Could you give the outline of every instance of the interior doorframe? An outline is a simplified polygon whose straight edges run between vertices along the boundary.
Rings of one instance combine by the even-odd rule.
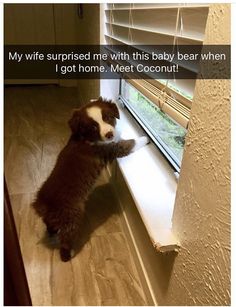
[[[32,302],[31,299],[22,256],[16,229],[12,208],[8,191],[6,182],[4,179],[4,306],[32,306]]]

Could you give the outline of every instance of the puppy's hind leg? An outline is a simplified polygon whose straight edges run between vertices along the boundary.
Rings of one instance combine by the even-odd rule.
[[[73,252],[72,247],[74,237],[75,239],[76,234],[78,231],[78,225],[74,224],[72,225],[66,225],[61,228],[59,233],[60,245],[60,254],[61,260],[65,262],[70,260],[73,256]]]
[[[49,235],[49,236],[53,236],[53,235],[57,234],[58,230],[59,229],[56,229],[48,225],[46,225],[47,227],[47,231]]]
[[[53,236],[53,235],[57,234],[57,233],[59,229],[59,228],[56,227],[51,225],[46,219],[43,219],[43,221],[45,224],[47,228],[47,233],[48,231],[49,236]]]

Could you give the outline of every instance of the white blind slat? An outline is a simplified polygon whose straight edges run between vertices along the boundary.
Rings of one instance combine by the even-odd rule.
[[[173,60],[172,63],[173,64],[177,64],[181,67],[187,71],[189,71],[196,74],[198,69],[197,64],[198,63],[193,62],[189,62],[189,63],[182,61],[177,62]],[[135,50],[147,53],[150,55],[151,55],[152,51],[154,51],[158,53],[158,49],[156,48],[153,50],[152,46],[146,46],[135,44],[135,47],[132,48],[134,49],[133,52]],[[110,43],[108,44],[112,45],[114,41],[114,45],[119,45],[119,43],[123,45],[128,45],[129,42],[128,39],[117,39],[117,37],[116,36],[112,36],[106,35],[108,37],[113,40],[108,42]],[[129,63],[134,65],[135,66],[137,65],[137,61],[132,61],[132,58],[129,62]],[[151,79],[153,74],[151,73],[147,73],[147,74]],[[145,62],[140,61],[139,64],[144,64],[145,66]],[[117,53],[120,50],[116,50]],[[115,51],[113,50],[111,49],[111,51]]]
[[[187,9],[194,8],[209,8],[209,4],[201,3],[197,4],[193,3],[194,4],[189,3],[183,4],[173,3],[175,4],[168,3],[170,4],[164,3],[166,4],[156,3],[147,4],[139,3],[133,3],[132,6],[132,10],[142,10],[147,9],[151,10],[158,9],[156,10],[169,9],[174,9],[183,8]],[[116,3],[114,4],[107,4],[107,6],[106,10],[129,10],[130,8],[130,3],[124,4],[125,3],[121,4]]]
[[[130,29],[132,31],[140,31],[153,34],[160,35],[169,36],[172,41],[174,36],[175,36],[180,39],[190,40],[191,42],[188,44],[193,44],[193,42],[197,42],[194,44],[197,44],[202,43],[202,39],[197,37],[180,34],[175,35],[174,33],[168,32],[170,33],[158,31],[154,29],[142,28],[135,27],[131,27],[131,28],[127,25],[120,24],[116,23],[112,23],[106,22],[106,24],[109,28],[111,26],[124,28],[128,30]]]
[[[201,45],[203,42],[209,6],[206,4],[194,4],[140,3],[116,3],[114,4],[108,4],[105,13],[106,18],[105,27],[106,31],[105,35],[107,44],[114,45],[132,45],[138,50],[151,53],[151,46],[173,46],[173,51],[175,45]],[[165,84],[155,79],[149,74],[147,76],[148,80],[137,79],[133,80],[126,80],[160,107],[165,112],[184,127],[187,128],[191,105],[191,101],[195,84],[195,79],[187,80],[164,80]],[[196,75],[197,71],[196,63],[180,62],[179,65],[184,69]],[[119,65],[123,64],[119,61]]]

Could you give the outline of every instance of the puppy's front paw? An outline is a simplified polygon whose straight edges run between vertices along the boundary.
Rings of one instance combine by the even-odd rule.
[[[143,137],[139,137],[136,141],[135,139],[135,145],[132,150],[132,152],[133,152],[141,148],[147,144],[149,143],[149,141],[148,137],[145,136],[141,136]]]

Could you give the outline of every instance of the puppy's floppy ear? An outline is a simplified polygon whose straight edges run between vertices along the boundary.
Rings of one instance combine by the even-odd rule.
[[[80,110],[78,109],[74,109],[72,115],[71,119],[68,121],[69,127],[70,127],[73,134],[77,134],[79,133],[80,123]]]
[[[117,105],[111,100],[106,99],[101,96],[100,96],[97,101],[102,103],[106,103],[111,111],[113,116],[117,118],[118,119],[120,119],[119,111]]]
[[[108,103],[110,109],[111,109],[113,116],[114,116],[118,119],[120,119],[119,111],[117,105],[115,103],[111,102]]]

